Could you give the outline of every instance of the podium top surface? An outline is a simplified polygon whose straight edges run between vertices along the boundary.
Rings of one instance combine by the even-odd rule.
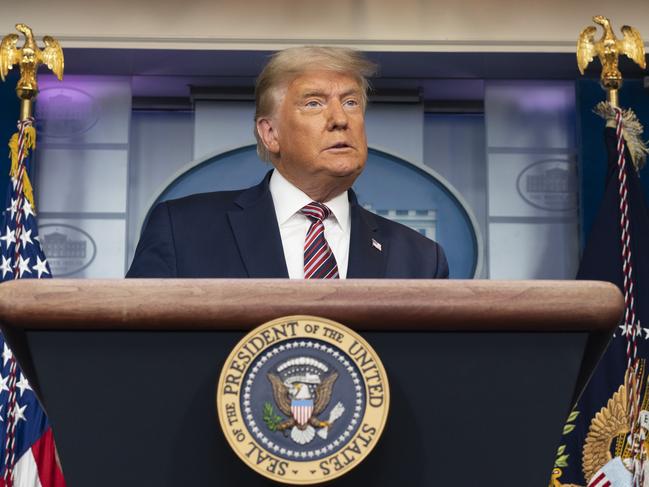
[[[247,330],[269,320],[288,315],[311,315],[324,316],[360,330],[513,331],[608,331],[617,325],[623,310],[623,297],[614,285],[602,282],[584,281],[393,280],[338,280],[316,281],[256,279],[145,279],[109,280],[25,279],[0,285],[0,321],[5,326],[18,329],[99,330]]]

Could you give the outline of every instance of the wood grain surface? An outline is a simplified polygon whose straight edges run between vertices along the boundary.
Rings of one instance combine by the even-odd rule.
[[[246,330],[272,319],[295,314],[324,316],[360,330],[517,330],[540,331],[569,330],[611,330],[617,325],[623,311],[623,297],[616,287],[608,283],[585,281],[390,280],[356,280],[314,281],[209,279],[156,280],[152,279],[114,280],[37,280],[25,279],[0,285],[0,320],[3,325],[20,329],[74,329],[103,330],[109,329],[174,330],[203,329]]]

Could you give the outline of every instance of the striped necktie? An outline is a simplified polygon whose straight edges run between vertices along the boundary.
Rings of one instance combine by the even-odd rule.
[[[338,267],[334,255],[325,238],[323,221],[331,215],[331,210],[323,204],[318,202],[311,202],[305,206],[300,210],[311,222],[311,223],[306,235],[304,249],[304,279],[326,279],[339,278]]]

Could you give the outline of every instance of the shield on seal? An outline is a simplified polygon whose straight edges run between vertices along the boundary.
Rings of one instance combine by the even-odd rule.
[[[311,417],[313,410],[313,399],[293,399],[291,402],[291,410],[293,417],[297,423],[301,426],[305,425]]]

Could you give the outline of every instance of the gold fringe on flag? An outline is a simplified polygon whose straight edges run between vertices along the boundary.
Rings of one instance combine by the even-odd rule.
[[[13,179],[17,177],[19,164],[19,149],[18,145],[19,133],[14,133],[9,142],[11,165],[10,175]],[[25,128],[24,158],[29,157],[30,151],[36,147],[36,131],[34,127],[30,126]],[[23,189],[25,196],[34,210],[35,210],[35,205],[32,186],[26,171],[23,174]]]
[[[635,169],[638,171],[644,167],[649,151],[647,144],[642,138],[643,131],[643,127],[634,112],[630,109],[624,109],[622,112],[622,124],[623,128],[622,133],[632,158]],[[615,110],[609,102],[602,101],[595,107],[594,112],[607,121],[607,126],[615,128],[616,124],[615,117]]]

